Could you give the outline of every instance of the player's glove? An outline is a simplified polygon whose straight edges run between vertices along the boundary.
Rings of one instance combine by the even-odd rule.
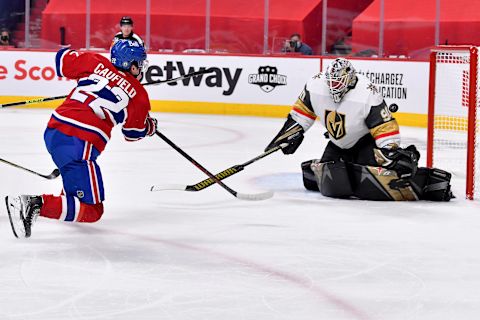
[[[147,136],[153,136],[155,133],[157,129],[157,119],[148,116],[145,121],[146,133]]]
[[[414,145],[411,145],[404,149],[402,148],[386,148],[374,149],[375,158],[378,164],[383,167],[392,170],[396,171],[400,178],[406,178],[415,176],[418,166],[418,161],[420,157],[419,153]]]
[[[285,154],[292,154],[295,152],[302,142],[304,137],[303,135],[304,131],[303,127],[299,124],[289,115],[284,125],[280,131],[265,149],[265,152],[271,149],[280,145],[285,144],[281,151]]]

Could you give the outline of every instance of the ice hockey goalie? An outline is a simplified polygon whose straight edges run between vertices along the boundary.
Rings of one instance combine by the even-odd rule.
[[[400,137],[399,126],[377,88],[363,75],[357,74],[351,62],[342,58],[337,58],[329,65],[324,73],[320,73],[309,79],[287,118],[285,124],[265,150],[283,144],[282,152],[289,155],[295,152],[303,140],[303,135],[314,123],[318,117],[325,130],[329,141],[320,159],[306,161],[301,164],[304,186],[309,190],[319,191],[325,196],[339,198],[354,198],[368,200],[419,200],[448,201],[453,197],[450,186],[451,173],[438,169],[418,167],[419,153],[413,144],[405,148],[400,147]]]

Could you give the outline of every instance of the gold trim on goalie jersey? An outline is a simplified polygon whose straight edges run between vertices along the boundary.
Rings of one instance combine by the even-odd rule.
[[[345,122],[346,117],[345,114],[330,110],[325,110],[325,126],[331,138],[333,138],[337,140],[342,138],[346,135]]]
[[[374,139],[378,139],[394,135],[399,134],[399,126],[396,120],[394,118],[393,120],[383,123],[375,127],[370,129],[370,132]]]
[[[297,99],[292,108],[293,110],[294,111],[313,120],[315,120],[317,116],[309,107],[305,105],[305,104],[301,99]]]

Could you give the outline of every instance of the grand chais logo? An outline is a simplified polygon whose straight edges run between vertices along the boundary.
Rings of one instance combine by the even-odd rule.
[[[287,76],[279,74],[276,67],[268,66],[260,66],[257,74],[249,74],[248,79],[248,83],[258,85],[263,91],[268,93],[274,90],[276,86],[287,85]]]

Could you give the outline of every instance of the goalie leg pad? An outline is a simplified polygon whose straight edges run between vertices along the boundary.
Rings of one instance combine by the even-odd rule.
[[[320,191],[322,195],[335,198],[347,198],[353,195],[351,184],[346,164],[342,161],[322,162],[319,160],[312,160],[310,163],[310,168],[314,175],[317,186],[317,190]]]
[[[319,190],[316,178],[314,173],[311,168],[311,165],[313,161],[318,161],[316,160],[310,160],[302,163],[301,166],[302,171],[303,183],[306,189],[312,191],[319,191]]]
[[[382,167],[367,166],[356,164],[351,164],[353,169],[354,178],[352,181],[355,198],[356,197],[363,200],[390,201],[414,201],[419,199],[417,194],[410,184],[408,180],[404,179],[400,179],[395,171],[386,169]]]
[[[415,188],[419,189],[420,199],[424,200],[437,201],[448,201],[454,197],[451,191],[451,184],[450,186],[451,174],[448,172],[440,169],[434,168],[425,168],[423,167],[418,169],[416,176],[411,180]]]

